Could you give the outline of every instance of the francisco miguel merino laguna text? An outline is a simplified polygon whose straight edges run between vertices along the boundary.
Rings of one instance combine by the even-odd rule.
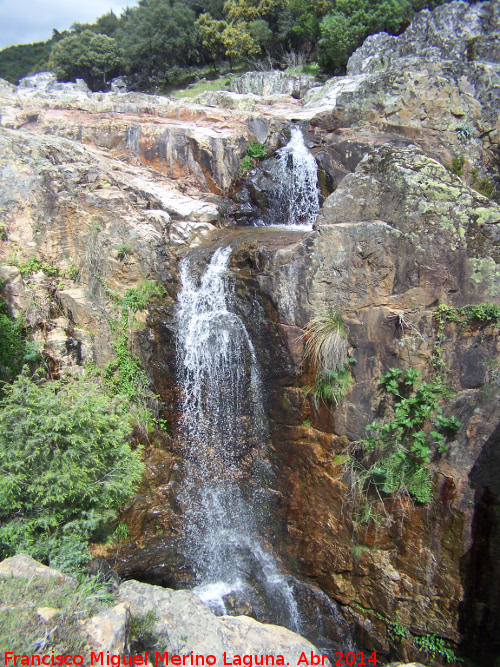
[[[16,667],[20,665],[83,665],[83,657],[79,655],[34,654],[30,655],[5,652],[4,659],[6,667]],[[184,655],[155,652],[155,665],[168,665],[196,667],[212,666],[218,662],[215,655],[194,655],[192,651]],[[241,655],[237,654],[229,656],[224,652],[222,666],[237,666],[254,667],[252,665],[270,667],[291,664],[285,661],[284,655]],[[91,653],[91,665],[112,666],[120,667],[122,665],[146,665],[148,661],[147,652],[142,655],[131,656],[127,655],[112,654],[108,652]],[[325,666],[326,655],[318,656],[311,650],[309,659],[303,651],[296,665],[304,665]]]

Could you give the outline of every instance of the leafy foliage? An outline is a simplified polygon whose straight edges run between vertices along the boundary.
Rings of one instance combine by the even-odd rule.
[[[102,89],[113,75],[127,74],[129,86],[149,91],[187,84],[193,80],[195,66],[213,64],[214,72],[223,60],[229,60],[230,67],[250,64],[257,57],[280,67],[289,66],[290,57],[300,56],[302,65],[316,67],[315,60],[318,56],[324,71],[329,72],[344,66],[353,50],[370,34],[382,30],[397,33],[401,32],[415,13],[425,7],[434,7],[447,0],[249,0],[206,0],[202,3],[183,3],[173,0],[142,0],[137,6],[126,8],[119,18],[111,11],[91,23],[74,23],[69,31],[55,32],[48,42],[6,48],[0,52],[0,75],[15,84],[20,77],[49,68],[49,56],[60,78],[66,80],[82,77],[93,90]]]
[[[144,0],[140,5],[128,10],[127,19],[117,36],[123,55],[123,63],[125,72],[131,75],[142,85],[151,85],[151,79],[158,86],[169,82],[164,79],[168,69],[177,66],[183,67],[195,64],[200,61],[199,51],[197,47],[198,31],[195,25],[196,15],[190,7],[180,2],[171,3],[167,0]]]
[[[85,30],[81,32],[77,32],[65,38],[56,44],[52,50],[50,61],[50,65],[59,79],[65,81],[82,78],[92,90],[101,90],[106,88],[107,81],[119,71],[120,59],[119,47],[115,39],[104,34],[97,34],[90,30]]]
[[[449,393],[440,381],[430,382],[422,382],[420,373],[413,369],[404,370],[393,368],[382,376],[380,382],[393,401],[393,418],[384,424],[373,422],[366,428],[371,434],[364,442],[365,451],[369,456],[370,463],[359,470],[360,483],[367,490],[373,487],[380,492],[387,494],[407,494],[419,503],[429,503],[432,499],[432,485],[428,469],[424,466],[435,456],[447,451],[446,435],[453,435],[462,425],[455,416],[448,418],[444,417],[438,402]]]
[[[266,150],[265,145],[255,140],[250,140],[247,150],[247,155],[255,159],[261,160],[265,158],[267,154]]]
[[[454,307],[443,304],[439,304],[434,314],[434,318],[438,326],[438,333],[442,333],[445,322],[454,322],[461,323],[464,328],[467,325],[479,324],[484,325],[496,325],[500,324],[500,306],[496,304],[487,302],[474,305],[466,305],[458,309]]]
[[[471,141],[473,134],[473,130],[469,125],[465,124],[460,124],[456,129],[457,137],[461,143],[467,144]]]
[[[67,32],[61,33],[54,29],[53,35],[48,41],[29,44],[25,44],[8,47],[0,51],[0,77],[14,84],[18,83],[19,79],[27,75],[42,71],[47,70],[51,52],[54,46],[57,42],[68,34]]]
[[[34,382],[25,371],[10,385],[5,387],[5,396],[0,402],[0,481],[0,540],[14,552],[24,551],[65,570],[72,570],[88,558],[87,541],[98,529],[102,529],[115,512],[134,491],[142,473],[139,451],[132,451],[127,441],[131,433],[128,403],[120,398],[107,396],[94,380],[74,378],[70,381]]]
[[[419,650],[431,655],[434,660],[438,656],[444,657],[447,663],[450,663],[458,661],[462,661],[456,654],[454,650],[448,646],[445,640],[441,637],[435,634],[429,634],[427,635],[414,637],[414,643],[418,646]]]
[[[355,361],[352,359],[348,359],[345,365],[335,370],[326,370],[319,372],[312,390],[316,407],[319,401],[326,403],[331,403],[338,405],[345,394],[352,385],[353,381],[350,370],[350,363]]]
[[[153,297],[161,297],[164,293],[163,289],[156,283],[149,281],[143,281],[134,288],[128,289],[122,297],[112,293],[113,298],[121,308],[120,320],[118,326],[119,334],[114,346],[116,354],[116,358],[107,364],[104,374],[105,386],[114,393],[126,395],[138,404],[147,403],[150,396],[149,381],[145,372],[142,368],[140,360],[129,348],[128,327],[130,323],[131,314],[144,309]]]
[[[335,9],[323,18],[320,25],[321,38],[318,45],[318,59],[321,66],[328,70],[332,71],[339,67],[344,67],[353,51],[361,45],[368,35],[382,31],[397,34],[412,15],[412,8],[409,0],[336,0]]]
[[[254,168],[254,162],[250,156],[246,155],[241,160],[239,168],[240,174],[244,174],[245,172],[250,170]]]
[[[37,357],[36,347],[28,340],[26,330],[23,325],[22,319],[16,319],[11,315],[7,305],[1,298],[0,301],[0,380],[10,382],[19,374],[23,365],[27,362],[36,361]]]

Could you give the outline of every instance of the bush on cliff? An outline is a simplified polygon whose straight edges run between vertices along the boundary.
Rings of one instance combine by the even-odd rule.
[[[351,54],[358,48],[369,35],[382,31],[386,31],[392,34],[397,34],[409,20],[413,14],[411,3],[407,0],[337,0],[334,10],[325,16],[320,25],[321,37],[318,47],[319,63],[324,69],[332,71],[339,67],[344,67]]]
[[[81,378],[35,383],[25,369],[13,383],[4,387],[5,396],[0,402],[0,540],[5,556],[22,551],[69,572],[88,559],[87,543],[91,536],[103,529],[118,509],[133,493],[143,471],[139,451],[132,451],[127,441],[131,433],[128,402],[122,397],[106,395],[95,381]]]

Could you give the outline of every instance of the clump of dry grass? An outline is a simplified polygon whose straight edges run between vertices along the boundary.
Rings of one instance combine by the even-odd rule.
[[[306,326],[306,331],[309,335],[305,343],[304,354],[305,359],[309,359],[312,364],[318,369],[318,374],[340,370],[345,366],[348,352],[348,343],[347,334],[340,315],[335,309],[331,307],[313,317]]]

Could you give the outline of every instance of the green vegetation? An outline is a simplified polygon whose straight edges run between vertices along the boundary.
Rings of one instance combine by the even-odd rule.
[[[55,29],[51,38],[47,41],[8,47],[0,51],[0,77],[16,85],[18,80],[24,76],[49,69],[48,65],[51,52],[56,43],[68,33],[60,33]]]
[[[96,580],[82,581],[73,589],[70,584],[60,579],[44,580],[38,579],[9,578],[0,581],[0,647],[2,651],[9,650],[17,654],[34,653],[47,654],[80,655],[85,656],[88,648],[88,639],[83,628],[82,621],[102,611],[113,598],[103,585],[97,584]],[[38,615],[37,608],[50,607],[60,612],[48,623]]]
[[[113,534],[113,540],[117,542],[122,542],[128,540],[130,537],[130,535],[127,524],[120,522],[117,526]]]
[[[320,401],[337,405],[353,383],[349,366],[355,361],[347,356],[348,346],[347,334],[340,315],[335,309],[331,308],[315,316],[307,323],[306,330],[309,336],[306,340],[304,350],[304,359],[309,360],[317,370],[315,383],[311,390],[316,404]]]
[[[479,178],[477,169],[472,167],[471,174],[471,181],[470,186],[479,193],[499,203],[500,203],[500,190],[498,186],[498,174],[495,178],[496,182],[492,181],[487,178]]]
[[[411,3],[405,0],[341,0],[336,0],[334,9],[325,16],[320,23],[321,38],[318,45],[318,59],[321,66],[325,69],[331,71],[345,66],[350,55],[361,45],[368,35],[382,31],[397,35],[412,16],[413,10]]]
[[[120,309],[117,321],[112,323],[116,333],[115,346],[116,358],[108,363],[104,372],[104,386],[113,393],[127,395],[137,406],[140,413],[139,417],[140,421],[150,421],[150,414],[146,406],[152,395],[149,389],[149,381],[145,372],[142,368],[140,360],[129,348],[129,328],[133,323],[133,314],[140,310],[144,310],[151,299],[155,297],[161,298],[164,293],[163,289],[156,283],[149,281],[143,281],[134,288],[128,289],[122,297],[117,294],[106,290]]]
[[[384,424],[373,422],[366,428],[371,434],[363,443],[366,462],[357,461],[356,473],[358,486],[368,493],[399,495],[404,494],[423,504],[428,503],[432,500],[432,483],[429,471],[425,465],[449,448],[445,438],[454,434],[462,426],[456,417],[444,417],[439,401],[449,393],[440,381],[430,382],[422,382],[420,373],[413,369],[405,370],[394,368],[380,378],[380,383],[392,401],[393,417]]]
[[[437,326],[438,333],[442,333],[445,322],[453,322],[460,323],[463,328],[469,325],[498,325],[500,322],[500,306],[492,303],[483,303],[475,305],[467,305],[457,309],[457,308],[440,303],[433,315]]]
[[[250,140],[247,150],[247,155],[254,159],[261,160],[266,157],[267,153],[265,145],[255,140]]]
[[[458,662],[463,662],[463,660],[457,656],[454,650],[447,645],[446,641],[441,637],[435,634],[428,634],[423,636],[417,636],[413,638],[414,642],[420,650],[428,655],[431,655],[433,660],[435,660],[437,656],[444,657],[447,663]]]
[[[235,75],[224,75],[208,81],[205,77],[197,83],[193,83],[186,90],[178,90],[173,93],[173,97],[179,98],[186,97],[191,98],[196,96],[203,92],[210,91],[229,91],[231,80]]]
[[[239,170],[241,175],[247,171],[255,167],[255,160],[261,160],[265,158],[267,154],[266,146],[255,140],[250,140],[245,155],[241,160]]]
[[[81,32],[77,32],[63,39],[54,45],[51,53],[49,65],[59,79],[64,81],[79,78],[84,79],[91,90],[97,90],[105,87],[108,80],[118,73],[120,64],[119,48],[115,39],[103,34],[97,34],[90,30],[85,30]]]
[[[465,124],[460,124],[462,125],[457,126],[456,130],[457,136],[460,142],[465,144],[470,142],[472,138],[473,134],[473,130],[469,125]]]
[[[7,555],[22,551],[65,571],[72,571],[88,559],[87,542],[93,536],[105,530],[116,511],[134,491],[142,473],[139,451],[132,451],[127,442],[132,432],[129,403],[121,398],[106,395],[95,380],[71,377],[65,380],[34,382],[25,369],[11,385],[4,386],[4,397],[0,402],[0,468],[7,472],[0,477],[0,538]]]
[[[120,261],[125,261],[132,253],[132,247],[127,245],[122,245],[117,248],[117,256]]]
[[[385,616],[375,611],[374,609],[362,607],[360,604],[354,603],[353,606],[360,610],[364,614],[373,614],[380,620],[386,624],[389,637],[394,641],[398,642],[410,636],[419,651],[422,651],[431,656],[434,661],[437,656],[444,657],[448,663],[455,662],[463,662],[463,658],[460,658],[444,639],[438,635],[434,634],[428,634],[423,636],[411,635],[410,630],[404,625],[399,620],[398,614],[396,612],[396,620],[392,621]],[[361,547],[363,550],[367,548]]]
[[[353,383],[353,381],[350,370],[350,364],[355,361],[349,358],[345,365],[335,370],[325,370],[318,373],[316,379],[314,386],[312,390],[314,399],[316,406],[318,405],[318,401],[322,401],[327,404],[331,403],[338,405]]]
[[[452,173],[458,176],[463,176],[464,172],[465,158],[462,156],[458,157],[453,157],[451,164],[447,163],[443,163],[446,169]]]
[[[23,76],[52,66],[61,80],[73,80],[77,77],[83,78],[92,90],[106,89],[111,78],[120,74],[126,75],[131,88],[148,91],[168,90],[175,86],[184,86],[196,79],[196,68],[216,76],[219,70],[260,66],[255,61],[283,69],[296,66],[299,61],[303,71],[318,72],[318,62],[325,72],[342,71],[350,55],[368,35],[384,29],[396,35],[403,30],[417,10],[438,5],[442,1],[408,0],[233,0],[207,0],[201,4],[187,4],[174,0],[143,0],[136,6],[128,8],[118,17],[111,12],[100,17],[92,24],[74,24],[69,31],[54,34],[48,42],[10,47],[0,52],[0,75],[14,83]]]
[[[17,267],[24,280],[31,275],[41,270],[49,277],[59,277],[61,274],[59,268],[54,265],[44,261],[38,257],[32,257],[24,261],[19,260],[14,256],[9,261],[10,264]]]
[[[130,619],[130,644],[132,653],[142,653],[146,651],[152,652],[154,650],[163,653],[167,647],[160,643],[158,635],[155,628],[158,621],[158,616],[152,611],[148,611],[144,616],[132,615]]]
[[[245,155],[241,161],[240,164],[239,168],[240,174],[243,174],[248,171],[254,168],[255,164],[251,157],[247,155]]]
[[[11,314],[5,301],[0,298],[0,382],[10,382],[14,380],[20,372],[25,363],[34,362],[38,359],[38,353],[36,347],[32,342],[28,340],[27,331],[24,325],[22,318],[15,319]]]

